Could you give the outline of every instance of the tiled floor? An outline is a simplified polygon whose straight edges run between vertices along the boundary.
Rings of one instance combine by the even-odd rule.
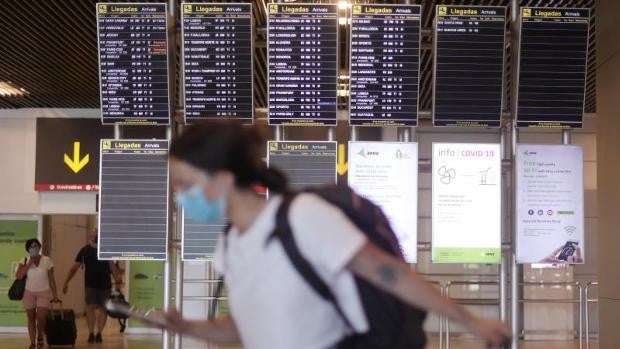
[[[95,345],[87,343],[87,332],[83,320],[78,320],[78,339],[76,345],[76,349],[123,349],[127,348],[136,349],[162,349],[162,335],[130,335],[126,334],[122,335],[118,332],[118,325],[111,321],[104,333],[104,343]],[[528,342],[523,342],[520,346],[521,349],[579,349],[578,341],[570,342]],[[0,334],[0,349],[23,349],[28,348],[26,335],[4,335]],[[452,338],[450,345],[450,349],[486,349],[481,343],[470,339],[460,338]],[[211,346],[188,339],[183,341],[182,349],[218,349],[214,346]],[[428,349],[433,349],[438,348],[437,338],[430,338],[429,342]],[[597,343],[592,342],[590,348],[593,349],[598,349]]]

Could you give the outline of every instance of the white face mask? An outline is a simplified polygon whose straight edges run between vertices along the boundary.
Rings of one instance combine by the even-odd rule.
[[[30,247],[28,251],[30,256],[33,257],[38,256],[40,252],[40,248],[38,247]]]

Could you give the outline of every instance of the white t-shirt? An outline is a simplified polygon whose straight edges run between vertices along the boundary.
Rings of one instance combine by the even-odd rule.
[[[48,271],[53,268],[53,263],[50,257],[45,256],[41,256],[40,262],[38,266],[34,264],[27,270],[26,290],[33,292],[37,292],[46,291],[50,289]],[[28,260],[29,262],[30,258],[29,256]]]
[[[223,239],[217,246],[214,267],[225,275],[231,313],[246,349],[325,349],[331,347],[350,332],[332,304],[323,300],[297,272],[277,239],[264,243],[275,228],[275,216],[282,200],[280,196],[274,196],[250,228],[242,236],[234,226],[228,236],[228,243],[224,257]],[[311,264],[324,281],[329,285],[356,332],[367,332],[368,326],[352,273],[344,268],[365,243],[366,238],[340,210],[313,194],[301,194],[292,202],[289,213],[289,220],[296,243],[301,253]]]

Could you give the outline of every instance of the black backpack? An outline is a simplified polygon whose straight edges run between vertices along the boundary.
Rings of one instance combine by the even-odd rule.
[[[409,305],[380,289],[363,279],[354,275],[360,297],[369,325],[369,331],[362,334],[355,334],[345,339],[338,345],[338,349],[421,349],[425,347],[426,337],[423,328],[426,312]],[[358,195],[350,187],[340,186],[325,186],[303,190],[302,193],[313,193],[340,209],[366,236],[368,240],[387,253],[404,261],[402,250],[386,216],[379,207],[370,201]],[[288,257],[297,271],[314,290],[325,300],[332,304],[348,326],[352,328],[350,322],[342,310],[330,288],[320,277],[309,262],[301,254],[295,242],[288,219],[289,208],[297,193],[285,194],[276,216],[276,230],[272,233],[271,238],[277,238],[281,243]],[[223,289],[219,283],[216,293],[218,297]],[[215,314],[213,308],[209,315]]]
[[[113,311],[106,309],[107,315],[112,318],[117,319],[119,323],[121,333],[125,333],[124,332],[126,328],[127,322],[128,317],[127,317],[126,313]],[[107,302],[117,303],[129,307],[129,304],[124,296],[121,292],[117,290],[110,295]]]

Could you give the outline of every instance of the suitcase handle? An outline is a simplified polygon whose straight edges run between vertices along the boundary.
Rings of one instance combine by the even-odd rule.
[[[55,300],[51,300],[50,303],[50,315],[52,320],[55,320],[55,312],[59,311],[61,320],[64,321],[64,313],[63,302],[59,299]],[[59,306],[56,310],[53,304],[58,304]]]

